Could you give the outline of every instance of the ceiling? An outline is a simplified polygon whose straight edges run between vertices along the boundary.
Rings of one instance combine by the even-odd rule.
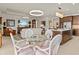
[[[29,12],[32,10],[40,10],[44,12],[44,15],[42,16],[57,16],[55,14],[58,10],[60,13],[60,11],[66,16],[75,15],[79,15],[79,4],[77,3],[78,4],[66,3],[60,3],[62,4],[54,3],[0,3],[0,12],[4,14],[10,14],[23,15],[24,16],[25,15],[29,15]],[[58,9],[58,7],[61,7],[61,10]]]

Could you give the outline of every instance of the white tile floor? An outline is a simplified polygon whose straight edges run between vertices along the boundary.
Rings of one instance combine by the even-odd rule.
[[[70,41],[65,44],[61,46],[60,47],[58,54],[61,55],[79,55],[79,36],[75,36],[77,37],[72,37],[74,38],[70,40]],[[14,55],[14,49],[12,44],[11,43],[10,37],[3,37],[3,45],[1,49],[0,47],[0,55]]]
[[[77,37],[73,36],[73,39],[72,39],[65,44],[61,46],[60,47],[58,54],[61,55],[59,54],[64,55],[79,55],[79,36],[75,36]]]
[[[3,41],[2,47],[0,49],[0,55],[14,55],[14,49],[10,39],[10,37],[3,37],[2,43]]]

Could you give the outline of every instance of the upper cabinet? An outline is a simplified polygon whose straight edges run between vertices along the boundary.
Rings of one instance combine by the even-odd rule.
[[[79,16],[73,16],[73,23],[72,21],[73,27],[73,35],[79,36]]]
[[[73,16],[73,20],[72,25],[73,23],[73,29],[79,29],[79,16]]]
[[[73,16],[73,25],[79,25],[79,16]]]
[[[72,16],[67,16],[69,17],[60,18],[60,22],[70,22],[71,21],[72,23]]]
[[[60,18],[60,27],[63,28],[67,28],[71,29],[72,27],[72,21],[73,17],[71,16],[67,16],[69,17]],[[69,24],[69,28],[68,26]]]

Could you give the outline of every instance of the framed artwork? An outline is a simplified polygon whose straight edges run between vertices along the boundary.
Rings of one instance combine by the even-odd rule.
[[[10,27],[14,27],[15,25],[15,20],[7,19],[7,26]]]

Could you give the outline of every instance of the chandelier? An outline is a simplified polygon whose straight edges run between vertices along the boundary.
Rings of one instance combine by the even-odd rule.
[[[44,14],[43,11],[39,10],[33,10],[29,12],[30,15],[35,16],[42,16]]]

